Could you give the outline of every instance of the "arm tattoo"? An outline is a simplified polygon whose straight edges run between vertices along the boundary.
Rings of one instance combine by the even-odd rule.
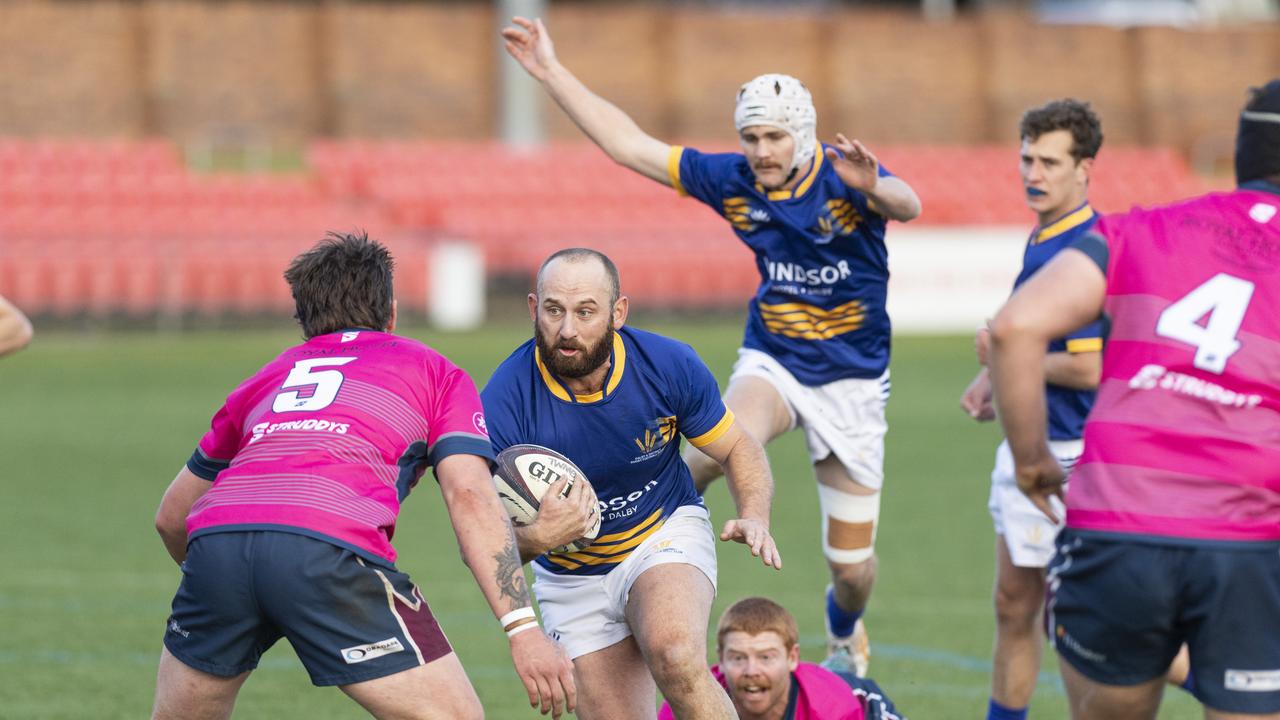
[[[529,597],[525,582],[523,569],[515,543],[514,537],[508,530],[507,543],[503,551],[494,555],[497,566],[495,570],[495,576],[501,597],[512,600],[511,609],[523,607],[529,604]]]

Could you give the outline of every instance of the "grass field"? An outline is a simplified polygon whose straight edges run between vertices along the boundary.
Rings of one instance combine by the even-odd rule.
[[[0,703],[2,718],[139,718],[149,711],[164,620],[179,576],[153,530],[153,514],[162,492],[189,454],[227,392],[299,335],[287,331],[183,334],[42,334],[26,352],[0,361]],[[867,618],[873,643],[872,674],[911,718],[980,718],[984,715],[990,674],[992,534],[985,506],[991,457],[999,430],[974,424],[958,410],[957,398],[975,369],[968,338],[899,338],[895,346],[885,495],[879,540],[880,576]],[[403,568],[417,580],[452,640],[492,719],[533,717],[510,665],[506,643],[460,559],[435,486],[424,482],[406,504],[396,538]],[[772,520],[786,570],[768,571],[737,545],[720,547],[720,592],[715,611],[748,594],[768,594],[793,610],[800,621],[804,658],[822,657],[821,593],[827,580],[820,552],[817,500],[801,437],[794,433],[769,447],[778,491]],[[314,689],[286,643],[269,652],[240,695],[239,718],[357,718],[365,715],[336,689]],[[482,382],[506,353],[527,336],[527,325],[505,325],[470,334],[440,336],[417,328],[405,332],[443,350]],[[640,324],[693,343],[723,383],[741,332],[735,322]],[[1066,706],[1049,653],[1031,712],[1034,718],[1064,718]],[[1198,706],[1182,692],[1168,692],[1161,718],[1200,718]],[[722,482],[707,494],[716,521],[723,522],[732,510]]]

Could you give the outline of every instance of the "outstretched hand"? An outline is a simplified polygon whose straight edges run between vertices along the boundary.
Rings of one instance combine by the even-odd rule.
[[[766,525],[758,520],[740,518],[727,521],[720,535],[720,541],[734,541],[747,545],[750,549],[753,556],[760,557],[763,563],[776,569],[782,569],[782,559],[774,541]]]
[[[531,706],[538,709],[544,715],[551,713],[553,718],[559,718],[564,712],[573,712],[576,706],[577,695],[572,664],[563,648],[539,629],[513,635],[510,639],[512,657],[517,673],[525,687]]]
[[[531,20],[518,16],[511,19],[515,27],[504,28],[501,32],[506,50],[531,76],[540,81],[544,80],[549,69],[556,61],[554,46],[547,30],[541,19]]]
[[[1054,523],[1059,523],[1061,519],[1056,515],[1050,498],[1056,496],[1059,501],[1063,500],[1063,489],[1066,473],[1052,455],[1046,451],[1040,460],[1030,464],[1016,464],[1015,475],[1019,488],[1038,509]]]
[[[864,193],[872,192],[878,183],[879,175],[879,161],[861,142],[855,140],[851,141],[841,133],[837,133],[834,147],[825,148],[825,153],[833,168],[846,186]]]

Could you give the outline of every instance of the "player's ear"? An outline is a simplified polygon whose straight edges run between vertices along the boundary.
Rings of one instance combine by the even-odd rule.
[[[629,298],[626,296],[621,296],[614,304],[612,311],[613,315],[613,323],[615,328],[619,328],[624,325],[628,314],[629,306]]]
[[[1077,165],[1078,180],[1083,183],[1087,184],[1091,176],[1094,162],[1094,158],[1082,158]]]
[[[397,315],[398,305],[397,301],[393,298],[391,305],[389,318],[386,329],[388,333],[394,332],[397,322]]]
[[[529,293],[527,299],[528,307],[531,321],[537,323],[537,309],[538,301],[536,293]]]
[[[800,659],[800,648],[798,642],[792,646],[788,652],[788,663],[790,671],[795,671],[798,666]]]

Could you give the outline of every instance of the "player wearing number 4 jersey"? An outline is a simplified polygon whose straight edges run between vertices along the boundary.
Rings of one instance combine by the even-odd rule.
[[[390,256],[382,245],[351,235],[334,237],[295,259],[286,272],[307,342],[287,350],[231,392],[188,462],[165,493],[155,522],[167,549],[184,572],[167,626],[157,682],[154,718],[220,718],[229,716],[239,689],[265,650],[286,636],[316,685],[336,685],[377,718],[479,718],[483,713],[473,689],[418,587],[396,568],[392,538],[400,505],[429,466],[434,470],[464,558],[510,638],[512,657],[532,703],[557,716],[576,702],[569,660],[536,626],[512,531],[490,479],[491,449],[477,392],[469,376],[425,344],[391,334],[395,325]]]
[[[1065,502],[1066,520],[1050,570],[1049,626],[1075,718],[1155,718],[1163,688],[1162,675],[1183,641],[1187,644],[1196,694],[1209,718],[1280,717],[1280,403],[1280,79],[1258,89],[1241,115],[1236,156],[1238,189],[1159,208],[1109,217],[1020,288],[993,322],[993,374],[997,402],[1022,490],[1048,515],[1050,496],[1061,492],[1063,473],[1046,444],[1042,362],[1047,341],[1106,313],[1112,322],[1097,400],[1084,428],[1084,453],[1073,471]]]

